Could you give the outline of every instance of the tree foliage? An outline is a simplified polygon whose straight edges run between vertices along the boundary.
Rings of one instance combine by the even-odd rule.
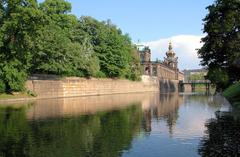
[[[195,74],[190,74],[189,79],[190,80],[194,81],[195,80],[204,80],[205,78],[205,74],[203,73],[193,73]]]
[[[76,16],[70,14],[72,5],[64,0],[46,0],[42,3],[38,4],[36,0],[0,0],[0,78],[2,87],[8,91],[20,91],[24,89],[24,83],[29,75],[36,73],[41,74],[54,74],[63,76],[100,77],[125,78],[135,80],[139,79],[140,72],[138,57],[135,52],[130,39],[128,35],[124,35],[120,29],[109,21],[105,22],[101,22],[91,17],[82,17],[78,20]]]
[[[0,42],[1,40],[0,49],[0,58],[1,80],[6,83],[7,90],[19,91],[23,89],[23,83],[26,79],[27,73],[31,66],[30,62],[32,57],[32,49],[34,48],[34,44],[33,39],[35,35],[35,30],[39,21],[39,12],[37,8],[37,4],[36,1],[30,0],[11,0],[7,1],[1,1],[1,5],[4,13],[2,19],[3,19],[0,28]]]
[[[230,81],[239,80],[240,78],[240,69],[233,65],[240,57],[240,0],[217,0],[215,3],[207,7],[209,12],[203,21],[204,21],[204,33],[207,33],[207,36],[202,39],[202,41],[204,44],[202,48],[198,52],[199,56],[202,60],[201,64],[210,68],[209,72],[215,71],[216,67],[221,69],[221,71],[225,71],[229,75]],[[213,79],[211,81],[215,83]]]
[[[105,22],[100,22],[90,17],[84,17],[86,16],[80,18],[80,28],[86,32],[95,51],[99,59],[100,63],[100,69],[102,73],[108,77],[119,77],[135,79],[131,70],[132,70],[133,66],[137,66],[135,61],[138,60],[138,57],[133,50],[133,45],[132,47],[131,41],[128,35],[123,35],[121,30],[111,23],[111,21],[109,20]],[[135,70],[140,70],[136,68]]]
[[[211,70],[210,68],[207,76],[208,78],[209,79],[216,84],[217,89],[215,90],[218,91],[222,90],[222,88],[226,88],[228,84],[229,80],[229,78],[228,73],[224,70],[220,68],[211,68]]]

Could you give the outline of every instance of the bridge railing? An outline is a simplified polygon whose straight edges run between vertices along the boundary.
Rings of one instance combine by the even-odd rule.
[[[198,84],[209,84],[212,82],[209,80],[187,80],[189,81],[185,81],[182,83],[186,83],[193,84],[191,83]]]

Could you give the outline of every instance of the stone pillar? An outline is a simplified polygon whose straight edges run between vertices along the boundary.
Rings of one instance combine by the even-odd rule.
[[[192,92],[192,88],[191,84],[184,84],[184,92]]]
[[[149,65],[149,75],[152,76],[153,74],[153,66],[151,65]]]

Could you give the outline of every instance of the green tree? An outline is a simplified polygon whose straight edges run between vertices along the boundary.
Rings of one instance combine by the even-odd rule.
[[[4,6],[4,0],[0,0],[0,27],[2,25],[4,16],[5,15]]]
[[[202,39],[202,41],[204,44],[202,48],[198,52],[199,56],[202,60],[201,64],[204,66],[208,66],[210,70],[211,69],[219,68],[223,71],[226,71],[229,76],[231,81],[240,79],[240,72],[239,68],[236,68],[233,64],[236,60],[240,58],[240,12],[239,8],[240,8],[240,0],[217,0],[215,3],[207,7],[209,12],[203,21],[204,21],[204,33],[207,33],[207,36]],[[208,72],[214,71],[213,69]],[[210,80],[214,83],[214,80]],[[213,74],[208,74],[211,75]]]
[[[70,3],[65,1],[66,0],[46,0],[42,3],[40,3],[40,9],[47,13],[48,14],[66,14],[70,12],[71,12],[71,5]]]
[[[218,68],[213,68],[215,67],[211,68],[210,68],[208,73],[207,76],[209,79],[210,80],[214,83],[216,84],[216,91],[222,91],[222,89],[224,89],[228,86],[229,78],[228,74],[224,69]]]
[[[101,22],[89,17],[82,17],[79,21],[75,15],[68,14],[71,12],[71,4],[64,0],[46,0],[42,3],[38,4],[36,0],[0,0],[0,91],[6,90],[10,92],[15,91],[22,91],[28,76],[35,73],[44,74],[53,74],[65,76],[72,76],[91,77],[89,76],[100,77],[125,78],[138,81],[140,73],[140,68],[139,59],[128,35],[124,35],[120,29],[109,21],[105,22]]]
[[[137,59],[133,53],[134,53],[131,41],[128,35],[123,35],[122,31],[116,26],[112,24],[110,20],[106,22],[100,22],[93,18],[89,17],[82,16],[80,20],[80,27],[83,31],[87,33],[96,53],[99,59],[100,63],[100,70],[105,76],[110,77],[128,78],[130,79],[134,78],[131,73],[133,69],[138,70],[138,68],[134,68],[135,62]],[[138,75],[138,72],[132,74]]]
[[[95,76],[99,69],[98,59],[94,56],[94,51],[92,46],[86,37],[83,36],[83,34],[78,32],[79,24],[77,18],[73,15],[66,14],[71,11],[71,4],[63,0],[47,0],[40,4],[40,10],[43,11],[48,24],[43,26],[41,30],[39,31],[36,39],[35,40],[36,49],[33,62],[32,73],[39,73],[54,74],[68,76]],[[76,39],[76,34],[78,34],[81,36],[81,40]]]
[[[189,76],[189,80],[204,80],[205,78],[204,79],[205,74],[203,73],[194,73],[196,74],[192,74]]]
[[[27,77],[28,70],[31,66],[31,60],[32,56],[31,52],[34,47],[33,37],[34,39],[35,30],[39,22],[41,22],[40,17],[41,17],[37,7],[37,2],[34,0],[9,0],[7,1],[1,1],[1,11],[4,16],[1,16],[0,33],[0,67],[1,71],[0,72],[2,81],[6,84],[7,90],[12,91],[21,91],[24,87],[24,83]]]
[[[126,73],[129,74],[125,77],[131,80],[140,80],[141,78],[140,79],[141,74],[141,70],[140,57],[136,47],[132,47],[131,56],[130,63],[130,67],[129,72]]]

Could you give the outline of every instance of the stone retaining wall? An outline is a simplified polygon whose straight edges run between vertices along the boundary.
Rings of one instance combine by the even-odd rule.
[[[28,80],[26,84],[26,88],[36,93],[39,99],[40,98],[47,98],[70,97],[83,96],[100,95],[115,94],[126,93],[149,92],[154,92],[159,91],[159,83],[157,77],[142,76],[142,81],[136,82],[135,81],[112,79],[88,79],[82,78],[72,77],[61,79],[48,79],[50,80],[44,79],[40,79],[36,77],[32,80]]]
[[[179,81],[177,80],[161,79],[159,82],[160,90],[161,93],[178,92],[179,90]]]

